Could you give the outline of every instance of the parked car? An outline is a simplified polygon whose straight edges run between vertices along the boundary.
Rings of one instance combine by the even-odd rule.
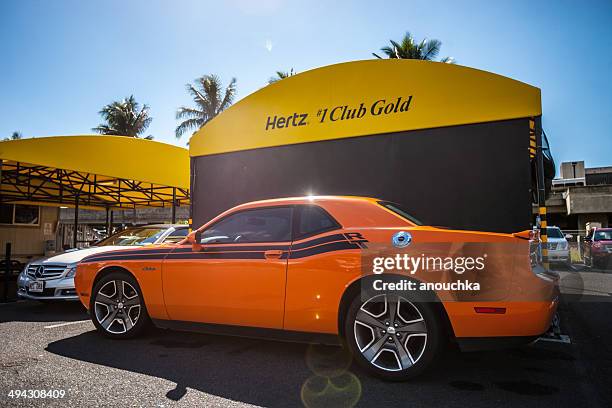
[[[59,254],[28,263],[18,277],[18,297],[26,299],[32,299],[44,301],[49,300],[61,300],[74,301],[78,300],[74,285],[74,276],[78,262],[87,256],[94,254],[102,254],[117,249],[128,247],[137,247],[165,243],[176,243],[184,239],[188,234],[189,230],[187,225],[158,224],[139,227],[131,227],[100,241],[88,248],[69,250]]]
[[[87,257],[78,266],[75,280],[77,292],[98,331],[108,337],[120,339],[136,336],[150,323],[162,328],[257,336],[267,335],[305,341],[344,338],[358,363],[374,374],[386,379],[402,380],[418,375],[440,354],[447,339],[455,341],[464,349],[502,346],[532,342],[549,328],[558,301],[557,276],[532,263],[530,231],[508,234],[463,231],[423,226],[398,205],[371,198],[330,196],[279,199],[254,202],[234,207],[211,220],[178,245],[119,250]],[[422,243],[441,243],[448,249],[448,242],[481,244],[491,242],[498,244],[498,252],[507,260],[509,250],[516,250],[517,262],[501,262],[477,276],[499,277],[487,281],[503,286],[517,284],[523,292],[533,290],[542,296],[536,300],[513,300],[502,290],[497,301],[483,300],[472,293],[463,301],[444,300],[442,291],[431,292],[426,299],[403,293],[370,292],[380,275],[364,274],[370,264],[363,257],[367,248],[385,245],[392,250]],[[384,278],[425,278],[424,274],[390,274]]]
[[[550,263],[557,264],[570,264],[570,259],[569,244],[566,237],[561,230],[561,229],[555,226],[547,227],[547,237],[548,259]]]
[[[582,250],[585,263],[588,266],[605,269],[611,265],[612,255],[612,228],[594,228],[589,231],[582,244]]]

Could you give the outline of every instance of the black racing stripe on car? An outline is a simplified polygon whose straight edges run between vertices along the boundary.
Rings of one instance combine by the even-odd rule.
[[[104,253],[97,254],[86,257],[84,260],[88,261],[92,259],[104,258],[106,257],[129,256],[142,255],[153,256],[157,256],[164,255],[171,252],[171,249],[166,249],[162,252],[163,251],[128,251],[130,252],[118,251],[120,252],[115,251]]]
[[[80,262],[81,263],[103,262],[104,261],[117,260],[128,259],[126,260],[144,259],[153,260],[157,259],[161,260],[165,258],[170,252],[164,253],[140,254],[134,254],[130,255],[126,254],[108,254],[105,256],[93,257],[89,259],[85,259]]]
[[[326,243],[330,242],[339,241],[346,241],[346,237],[342,234],[334,234],[315,239],[303,242],[299,244],[294,244],[292,248],[294,250],[299,250]]]
[[[312,240],[294,247],[289,254],[289,246],[240,246],[209,248],[199,252],[193,252],[191,248],[177,248],[170,252],[167,249],[164,253],[149,251],[141,251],[141,253],[122,254],[112,253],[102,254],[82,261],[82,263],[106,261],[129,260],[154,260],[173,259],[265,259],[265,251],[270,250],[284,250],[279,259],[297,259],[328,252],[332,252],[341,250],[360,249],[360,246],[356,243],[345,240],[344,236],[339,234]],[[335,241],[339,238],[344,239],[341,241]]]
[[[269,246],[265,247],[261,246],[243,246],[211,248],[207,248],[199,252],[193,252],[191,248],[184,248],[180,251],[174,251],[170,252],[167,250],[163,253],[134,253],[130,254],[124,253],[119,254],[115,253],[109,253],[83,260],[82,263],[121,260],[132,260],[145,259],[152,260],[157,259],[161,260],[167,257],[167,259],[197,259],[201,258],[238,259],[265,259],[264,252],[273,249],[285,251],[280,259],[287,259],[287,254],[290,246]],[[217,256],[215,254],[226,254],[228,255]],[[239,254],[234,256],[230,254]]]
[[[182,246],[173,248],[169,250],[174,253],[179,252],[191,252],[192,250],[192,246],[190,243],[189,245],[184,247]]]
[[[205,252],[180,253],[174,254],[170,254],[166,259],[170,260],[187,259],[192,259],[196,260],[201,259],[265,259],[264,251],[250,252],[243,252],[231,251],[229,252],[213,252],[209,253]]]
[[[92,256],[104,255],[107,254],[121,252],[119,253],[132,254],[137,254],[160,253],[165,253],[174,249],[170,247],[164,247],[166,248],[146,249],[142,248],[138,249],[116,249],[108,252],[104,252],[97,254],[93,254]]]
[[[289,258],[292,259],[297,259],[311,256],[316,255],[323,253],[339,251],[343,250],[356,249],[360,249],[359,245],[346,241],[338,241],[325,244],[310,248],[294,251],[291,252]]]
[[[88,262],[95,259],[102,257],[113,256],[117,256],[118,252],[124,255],[128,255],[151,254],[157,254],[155,255],[164,254],[169,252],[172,250],[169,248],[162,248],[164,249],[138,250],[115,250],[103,253],[93,254],[86,257],[81,262]]]
[[[277,250],[281,250],[288,251],[290,247],[289,245],[278,245],[274,246],[221,246],[217,247],[213,246],[205,246],[201,252],[224,252],[251,251],[258,251]]]

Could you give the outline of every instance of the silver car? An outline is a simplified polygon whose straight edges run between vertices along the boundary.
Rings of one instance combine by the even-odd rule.
[[[555,226],[549,226],[547,229],[547,238],[548,258],[550,263],[556,263],[569,264],[571,261],[569,246],[566,234],[564,235],[560,228]]]
[[[28,263],[18,278],[18,294],[20,298],[45,301],[50,300],[61,300],[74,301],[78,300],[74,284],[74,277],[78,263],[87,256],[132,246],[142,246],[170,242],[176,243],[184,239],[189,234],[189,227],[185,225],[160,224],[137,227],[130,227],[107,238],[88,248],[70,250],[50,257],[44,258]]]

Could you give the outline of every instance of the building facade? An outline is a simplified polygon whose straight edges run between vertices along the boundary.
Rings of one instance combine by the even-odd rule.
[[[574,162],[565,162],[561,164],[560,177],[553,180],[552,191],[546,202],[549,225],[555,225],[566,231],[575,232],[583,236],[588,226],[594,225],[604,227],[612,226],[612,166],[587,168],[583,160]],[[537,210],[534,206],[534,215]]]

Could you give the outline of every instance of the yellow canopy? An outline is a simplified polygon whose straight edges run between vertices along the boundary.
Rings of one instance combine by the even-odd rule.
[[[58,136],[5,141],[0,142],[1,175],[0,202],[30,202],[42,205],[74,205],[77,201],[82,208],[126,208],[171,206],[174,198],[181,205],[187,203],[189,198],[189,155],[186,149],[173,145],[131,137],[90,135],[86,136]]]
[[[273,83],[244,98],[216,117],[194,134],[190,141],[190,155],[194,157],[268,147],[433,128],[541,116],[540,89],[521,82],[488,72],[452,64],[415,60],[389,59],[357,61],[332,65],[307,71]]]

